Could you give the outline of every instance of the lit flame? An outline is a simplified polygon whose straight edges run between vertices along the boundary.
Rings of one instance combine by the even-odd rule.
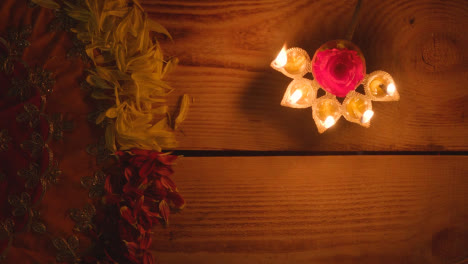
[[[387,86],[386,91],[389,96],[393,96],[396,90],[396,87],[394,83],[391,83]]]
[[[332,117],[334,116],[328,116],[323,123],[323,126],[328,129],[329,128],[333,126],[336,122],[334,118]]]
[[[361,123],[365,124],[366,123],[370,122],[370,119],[373,117],[374,113],[372,110],[368,110],[364,112],[361,118]]]
[[[298,89],[291,95],[290,100],[290,102],[294,104],[295,103],[300,99],[301,99],[301,98],[303,94],[301,90],[299,89]]]
[[[275,60],[275,66],[276,66],[280,68],[285,66],[287,62],[287,55],[286,50],[286,46],[285,44],[279,53]]]

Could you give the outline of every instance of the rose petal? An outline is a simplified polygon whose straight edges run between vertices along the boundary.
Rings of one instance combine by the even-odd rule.
[[[350,91],[354,90],[364,78],[364,62],[359,55],[357,51],[346,49],[338,49],[334,48],[321,51],[318,51],[314,59],[312,67],[314,77],[324,90],[339,97],[344,97]]]

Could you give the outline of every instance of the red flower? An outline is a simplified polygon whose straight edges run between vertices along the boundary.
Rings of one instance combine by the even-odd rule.
[[[361,83],[365,76],[365,61],[359,49],[355,45],[348,41],[332,41],[327,43],[317,50],[312,61],[312,73],[317,82],[328,92],[339,97],[345,97],[350,91],[355,90],[357,86]]]
[[[148,250],[151,243],[151,236],[149,233],[144,236],[140,238],[137,242],[129,242],[125,241],[126,246],[128,251],[127,256],[128,259],[132,261],[132,263],[150,264],[154,264],[153,258],[151,254]]]
[[[123,187],[122,191],[124,199],[129,200],[133,199],[136,200],[143,196],[154,200],[163,201],[175,208],[180,209],[184,207],[185,203],[184,199],[178,194],[176,186],[170,177],[174,173],[171,166],[178,156],[173,155],[169,155],[154,151],[135,149],[128,151],[120,151],[116,153],[119,158],[120,164],[124,173],[126,182]],[[169,213],[165,210],[164,215],[158,212],[166,221]],[[160,208],[165,206],[159,206]]]
[[[120,214],[120,220],[115,223],[118,240],[126,250],[120,252],[113,250],[111,255],[116,259],[125,258],[125,263],[142,264],[153,264],[153,259],[148,250],[151,240],[149,231],[155,223],[162,221],[168,223],[171,208],[182,209],[186,203],[178,192],[175,184],[170,177],[173,173],[172,166],[177,156],[146,150],[133,149],[128,151],[119,151],[115,154],[119,157],[118,170],[108,173],[105,184],[106,195],[103,200],[105,205]],[[106,237],[112,238],[112,235]]]

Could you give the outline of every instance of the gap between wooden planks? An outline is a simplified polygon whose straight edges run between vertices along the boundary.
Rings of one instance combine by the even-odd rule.
[[[182,158],[177,164],[174,179],[187,201],[187,206],[181,213],[171,215],[171,223],[167,229],[154,229],[153,251],[161,263],[370,263],[457,263],[468,257],[468,156],[316,156],[312,157],[234,157]]]
[[[353,40],[362,50],[366,59],[368,72],[384,70],[393,75],[401,95],[400,102],[373,102],[375,114],[370,128],[366,129],[341,119],[336,125],[322,135],[318,134],[309,109],[289,109],[279,105],[290,79],[268,67],[285,42],[289,47],[296,46],[304,48],[311,56],[318,47],[327,41],[344,37],[356,0],[324,0],[308,1],[286,0],[228,0],[224,1],[212,0],[201,1],[185,0],[173,1],[141,0],[149,15],[168,29],[174,40],[163,44],[165,55],[179,57],[180,64],[170,76],[169,82],[176,88],[174,99],[184,92],[190,94],[195,100],[178,137],[180,149],[208,150],[266,150],[344,151],[468,151],[467,101],[468,97],[468,33],[468,6],[466,0],[429,1],[425,0],[365,0],[362,5],[362,15]]]

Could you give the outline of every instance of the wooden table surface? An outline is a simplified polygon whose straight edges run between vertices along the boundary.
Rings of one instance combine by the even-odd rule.
[[[185,157],[177,164],[175,179],[188,204],[181,213],[172,215],[169,228],[155,230],[153,248],[160,263],[468,263],[468,107],[468,0],[363,0],[362,15],[353,40],[362,49],[367,61],[368,72],[382,69],[393,75],[402,99],[398,102],[377,102],[373,104],[376,114],[369,129],[341,120],[321,136],[317,131],[309,109],[300,110],[281,107],[280,103],[289,79],[268,66],[283,45],[303,47],[312,55],[319,46],[329,40],[343,38],[356,1],[308,0],[165,0],[141,0],[151,17],[167,27],[175,40],[163,42],[165,54],[179,57],[181,64],[168,80],[177,90],[172,99],[176,101],[179,95],[187,93],[194,97],[189,116],[178,135],[180,150],[196,150],[198,156],[208,155],[207,150],[218,150],[214,155],[235,155],[258,151],[273,155],[290,151],[308,154],[358,153],[362,151],[390,152],[395,155],[361,155],[226,157]],[[419,155],[399,155],[417,150]]]

